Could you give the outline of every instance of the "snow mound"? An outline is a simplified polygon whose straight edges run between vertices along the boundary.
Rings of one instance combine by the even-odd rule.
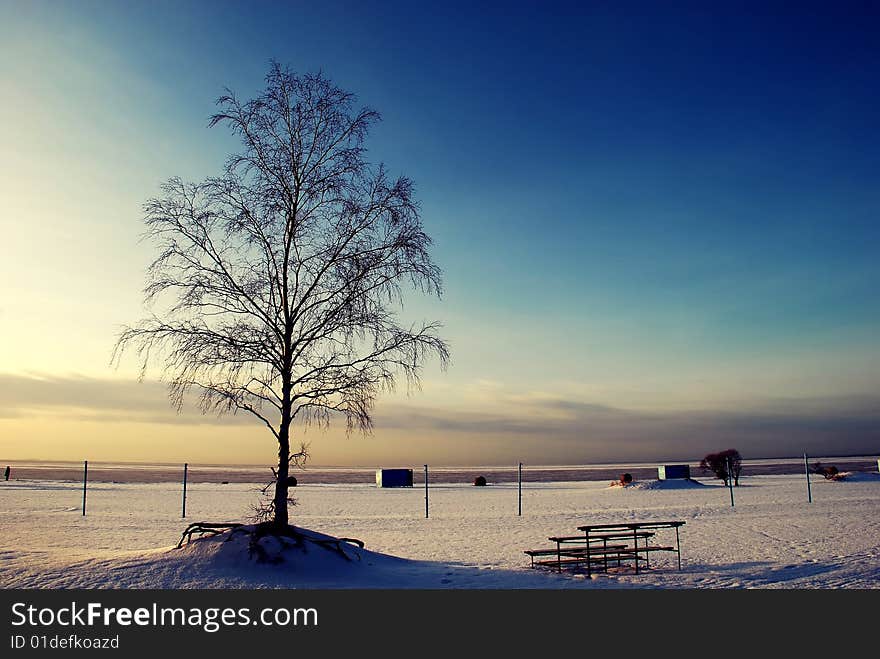
[[[662,480],[642,481],[634,482],[626,487],[641,490],[676,490],[700,488],[707,487],[702,483],[692,479],[673,479],[669,480]]]
[[[546,575],[529,570],[498,569],[495,565],[471,565],[447,562],[414,560],[368,550],[335,537],[298,527],[291,537],[256,533],[256,526],[241,526],[232,530],[196,538],[179,548],[117,552],[113,555],[70,562],[46,561],[46,557],[16,552],[8,556],[0,554],[0,587],[21,586],[44,588],[147,588],[152,589],[261,588],[308,589],[389,588],[447,589],[452,588],[547,588]],[[2,561],[6,560],[32,565],[33,569],[13,569],[14,576],[4,575]],[[575,585],[574,581],[566,580],[567,585]]]
[[[299,527],[291,527],[288,535],[259,533],[256,525],[243,525],[217,534],[195,537],[183,546],[146,551],[117,552],[115,556],[89,560],[67,566],[63,571],[48,570],[40,587],[113,588],[337,588],[368,587],[372,583],[394,583],[398,573],[412,561],[371,551],[334,537]]]

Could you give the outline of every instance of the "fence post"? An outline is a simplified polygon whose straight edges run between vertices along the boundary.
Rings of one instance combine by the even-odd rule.
[[[84,461],[83,486],[82,509],[82,516],[86,516],[86,500],[87,480],[88,464],[88,460]]]
[[[522,512],[522,469],[524,463],[520,462],[518,468],[518,516],[521,516]]]
[[[429,506],[428,483],[428,465],[426,464],[424,465],[425,483],[425,518],[428,519],[429,515]]]
[[[187,485],[188,467],[188,463],[185,463],[184,466],[183,484],[182,505],[182,518],[186,518],[186,507]]]
[[[806,452],[804,452],[804,463],[805,473],[807,484],[808,499],[808,503],[812,503],[811,490],[811,486],[809,470],[808,463],[808,457]]]
[[[730,492],[731,507],[734,507],[734,502],[733,483],[734,479],[733,476],[733,467],[731,458],[727,458],[727,467],[728,485]]]

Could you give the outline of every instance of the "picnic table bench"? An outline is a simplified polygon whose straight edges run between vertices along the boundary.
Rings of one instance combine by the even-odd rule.
[[[531,558],[531,567],[556,567],[559,572],[563,567],[584,565],[590,575],[594,566],[600,566],[607,572],[610,561],[615,561],[619,567],[624,559],[632,559],[636,574],[642,561],[646,568],[650,567],[650,553],[657,551],[669,551],[677,553],[678,566],[681,570],[681,559],[679,535],[679,528],[686,523],[682,521],[652,521],[583,525],[576,528],[584,534],[576,536],[553,536],[547,539],[556,543],[555,549],[534,549],[524,551]],[[676,536],[675,546],[650,544],[650,539],[654,537],[658,529],[674,529]]]
[[[556,566],[561,570],[562,565],[576,565],[585,563],[589,561],[598,562],[607,562],[607,554],[625,550],[627,544],[621,544],[605,545],[601,547],[589,548],[585,546],[563,547],[561,542],[556,548],[528,550],[524,552],[531,557],[532,567],[547,566]],[[579,541],[583,542],[583,536],[578,536]]]

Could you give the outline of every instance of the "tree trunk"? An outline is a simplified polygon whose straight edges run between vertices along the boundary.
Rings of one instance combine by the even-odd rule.
[[[289,525],[288,508],[288,482],[290,458],[290,427],[292,420],[292,413],[290,363],[289,357],[285,355],[284,366],[281,374],[282,378],[282,400],[280,426],[278,435],[279,449],[278,455],[279,459],[274,501],[274,523],[277,528],[284,529]],[[290,338],[292,331],[292,327],[289,322],[286,326],[285,340],[286,346],[290,346]],[[287,348],[286,355],[290,354],[291,349]]]
[[[276,526],[282,528],[288,526],[288,483],[290,454],[289,431],[290,421],[282,420],[281,432],[279,434],[279,456],[274,502],[274,522]]]

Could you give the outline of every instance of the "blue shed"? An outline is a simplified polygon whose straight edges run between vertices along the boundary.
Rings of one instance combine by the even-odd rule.
[[[688,464],[680,464],[678,465],[664,465],[658,466],[658,476],[659,480],[679,479],[690,479],[690,468]]]
[[[378,469],[376,472],[376,481],[377,487],[389,488],[396,487],[413,487],[413,469]]]

